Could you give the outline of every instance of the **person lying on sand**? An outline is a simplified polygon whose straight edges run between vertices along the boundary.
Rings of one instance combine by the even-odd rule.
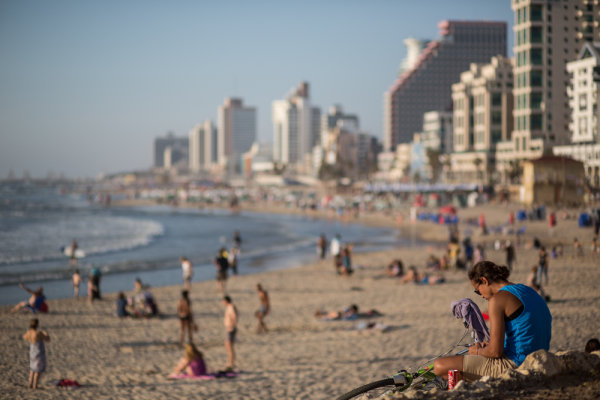
[[[371,309],[365,312],[359,313],[357,304],[353,304],[341,311],[336,311],[328,312],[317,310],[314,315],[320,320],[330,321],[335,320],[355,320],[359,318],[367,318],[375,316],[379,316],[384,315],[375,309]]]
[[[432,274],[424,273],[419,273],[415,266],[410,266],[406,274],[402,277],[401,282],[403,284],[411,282],[417,284],[437,284],[445,282],[444,276],[441,272],[437,272]]]

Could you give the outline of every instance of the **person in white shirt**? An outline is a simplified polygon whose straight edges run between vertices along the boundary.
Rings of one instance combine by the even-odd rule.
[[[182,255],[180,259],[181,263],[182,271],[185,289],[189,291],[191,288],[191,280],[193,276],[193,270],[192,263],[185,257],[183,256]]]

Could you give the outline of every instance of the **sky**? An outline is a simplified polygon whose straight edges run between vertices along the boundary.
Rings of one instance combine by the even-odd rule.
[[[362,131],[383,138],[383,94],[394,82],[406,51],[403,39],[410,37],[432,40],[438,38],[438,23],[443,20],[490,20],[507,22],[509,35],[508,55],[512,56],[512,13],[509,0],[307,0],[297,1],[275,0],[162,1],[148,0],[1,0],[0,5],[0,178],[6,177],[11,169],[18,178],[26,172],[33,177],[44,177],[51,173],[76,178],[151,168],[153,139],[170,131],[177,136],[187,136],[194,125],[208,119],[216,123],[218,108],[227,97],[241,97],[246,105],[257,107],[257,140],[272,143],[271,103],[281,99],[301,81],[309,81],[311,102],[325,113],[332,104],[341,104],[345,112],[358,114]]]

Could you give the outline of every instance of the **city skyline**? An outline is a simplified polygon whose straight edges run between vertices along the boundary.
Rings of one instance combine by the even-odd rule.
[[[43,177],[49,172],[75,177],[94,177],[101,174],[151,168],[153,139],[170,131],[183,138],[197,124],[209,119],[216,123],[218,106],[228,97],[238,97],[257,110],[257,140],[273,143],[271,103],[282,97],[301,80],[311,85],[311,102],[325,111],[333,104],[342,104],[344,111],[359,116],[363,130],[383,140],[383,95],[395,78],[406,53],[403,40],[409,37],[434,40],[438,37],[438,23],[443,20],[490,20],[507,22],[508,55],[512,57],[513,13],[508,2],[466,0],[449,2],[442,0],[424,3],[401,1],[344,1],[285,3],[272,1],[244,2],[181,2],[174,5],[151,1],[85,3],[72,1],[40,2],[3,2],[0,6],[0,50],[3,57],[0,74],[0,178],[6,177],[10,169],[19,177],[27,171],[34,177]]]

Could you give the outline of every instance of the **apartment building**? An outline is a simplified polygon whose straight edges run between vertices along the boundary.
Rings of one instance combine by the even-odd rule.
[[[412,68],[401,75],[384,95],[384,145],[385,151],[393,150],[400,143],[407,143],[411,141],[415,132],[420,132],[423,113],[430,111],[450,111],[452,106],[451,85],[459,80],[461,72],[467,70],[470,64],[489,62],[490,58],[497,55],[506,56],[506,23],[485,21],[442,21],[438,26],[440,30],[440,39],[429,42]]]
[[[569,127],[570,115],[569,101],[567,90],[569,83],[569,74],[566,67],[567,63],[576,59],[584,41],[599,41],[600,31],[598,26],[600,7],[597,0],[512,0],[511,4],[515,18],[513,27],[515,36],[514,53],[516,60],[514,70],[514,131],[509,141],[498,144],[497,159],[504,165],[512,161],[513,165],[527,159],[537,158],[546,153],[550,153],[553,146],[569,144],[571,135]]]
[[[584,163],[585,175],[588,182],[591,186],[600,187],[600,111],[598,106],[600,93],[600,82],[594,81],[594,69],[600,68],[600,42],[586,42],[580,52],[576,60],[567,63],[567,70],[570,80],[570,84],[567,88],[571,117],[569,124],[569,129],[571,136],[571,145],[553,147],[553,154],[561,156],[568,156]]]
[[[459,82],[452,85],[452,97],[454,105],[453,118],[454,150],[450,157],[451,163],[450,181],[454,182],[490,184],[505,177],[492,175],[498,170],[501,175],[506,172],[496,164],[495,152],[498,142],[510,140],[513,127],[512,121],[513,99],[512,93],[513,85],[513,61],[507,58],[499,56],[491,58],[490,64],[471,64],[470,69],[462,73]]]

